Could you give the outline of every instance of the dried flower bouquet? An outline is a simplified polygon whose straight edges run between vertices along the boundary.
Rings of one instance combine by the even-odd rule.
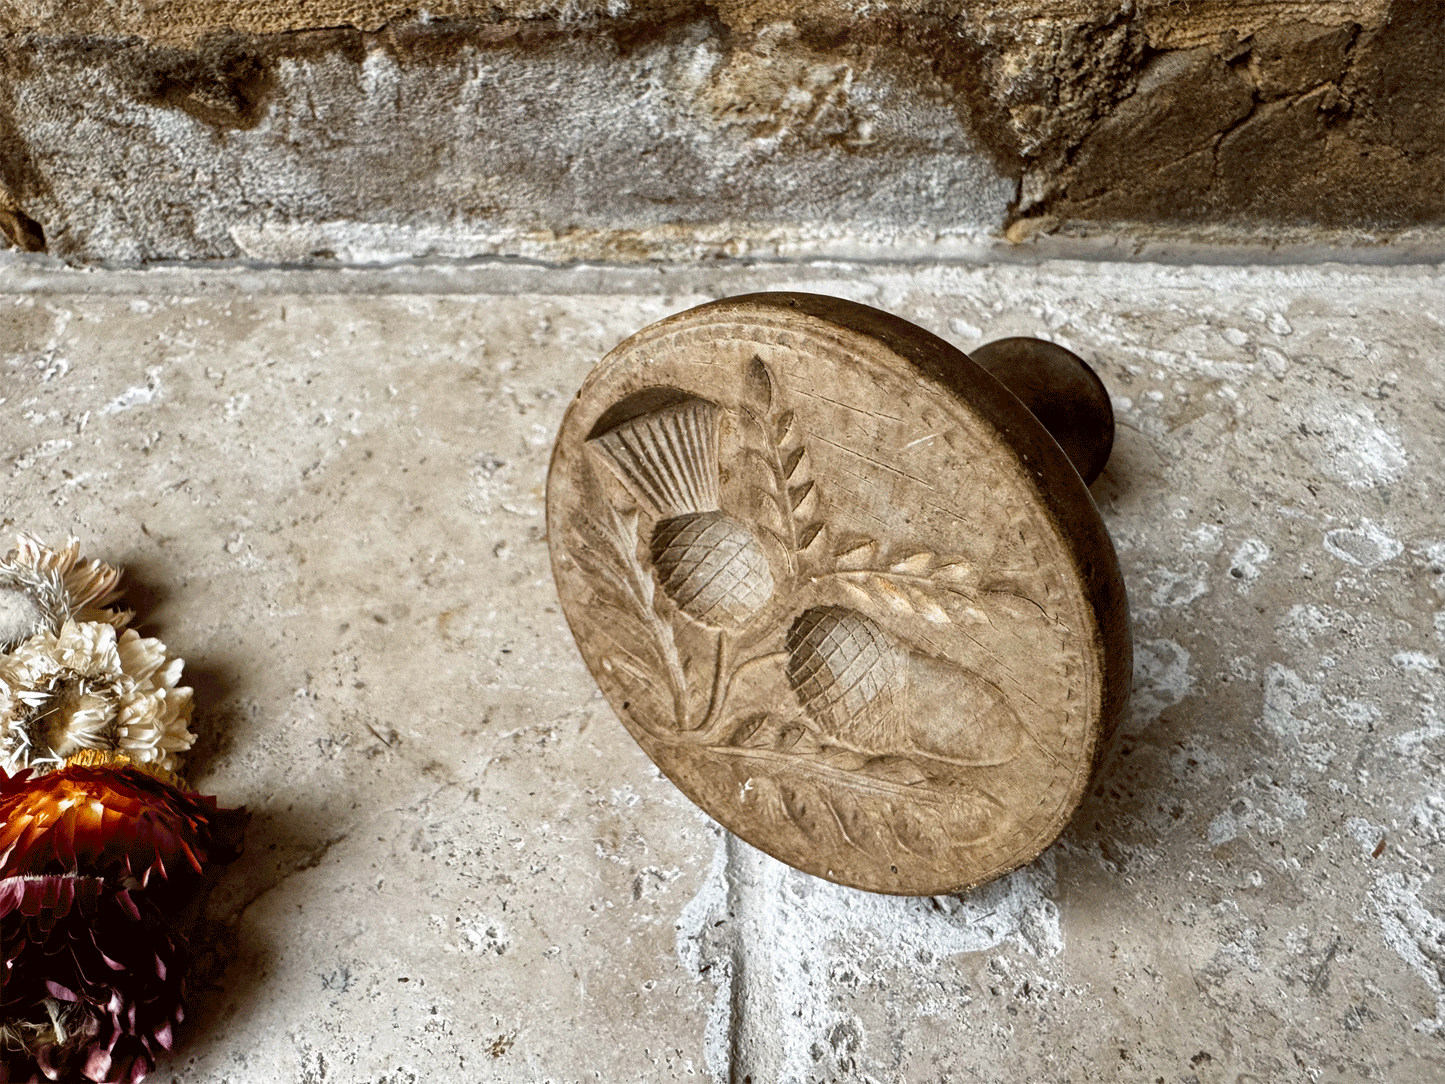
[[[179,685],[183,663],[159,641],[127,628],[133,614],[116,606],[120,569],[81,557],[77,539],[56,550],[24,535],[0,564],[0,966],[0,1080],[140,1081],[154,1066],[157,1054],[172,1049],[183,1011],[187,918],[207,872],[239,854],[245,811],[219,809],[214,798],[192,792],[177,774],[179,756],[191,747],[191,689]]]

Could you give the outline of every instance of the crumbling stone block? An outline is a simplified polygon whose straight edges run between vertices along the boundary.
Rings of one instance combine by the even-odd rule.
[[[1445,22],[1438,2],[1125,4],[1120,0],[1007,0],[995,5],[847,5],[836,0],[613,3],[449,0],[422,16],[393,0],[331,0],[318,4],[186,0],[160,8],[22,0],[0,9],[0,231],[12,246],[82,262],[244,258],[274,262],[494,255],[624,260],[837,251],[903,254],[1049,230],[1145,236],[1182,232],[1247,241],[1296,234],[1387,240],[1403,231],[1445,228]]]

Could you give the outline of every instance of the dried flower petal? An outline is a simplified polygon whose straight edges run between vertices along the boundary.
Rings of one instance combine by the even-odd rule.
[[[108,623],[119,629],[125,627],[134,613],[109,608],[119,594],[120,569],[79,555],[79,540],[71,536],[65,547],[53,551],[31,536],[20,534],[15,548],[0,562],[0,651],[8,651],[41,631],[57,633],[67,621]]]
[[[50,1080],[139,1081],[153,1068],[157,1052],[171,1050],[175,1026],[183,1019],[185,945],[146,891],[120,887],[91,875],[8,876],[0,880],[0,960],[5,972],[0,994],[0,1070],[10,1079],[41,1074]]]
[[[133,629],[119,634],[110,623],[66,621],[56,633],[44,629],[24,642],[12,654],[0,660],[0,764],[8,771],[31,766],[57,765],[81,749],[119,750],[136,761],[175,770],[176,754],[188,750],[195,740],[187,725],[191,714],[191,689],[178,686],[183,661],[169,656],[160,640],[142,637]]]
[[[99,768],[73,764],[35,778],[28,770],[11,777],[0,771],[0,876],[81,872],[149,886],[153,872],[171,882],[169,891],[178,895],[188,890],[209,863],[230,861],[238,854],[246,818],[244,811],[219,809],[213,797],[186,793],[135,767]]]

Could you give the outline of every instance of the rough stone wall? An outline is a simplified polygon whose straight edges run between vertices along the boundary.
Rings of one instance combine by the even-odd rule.
[[[81,262],[245,258],[284,262],[513,253],[551,259],[688,257],[872,247],[895,256],[1002,233],[1017,241],[1043,231],[1275,240],[1326,236],[1379,241],[1445,225],[1445,4],[1440,0],[1156,2],[1007,0],[991,5],[945,2],[607,0],[450,2],[419,9],[385,0],[297,5],[279,0],[192,0],[156,6],[21,0],[0,7],[0,228],[12,245]]]

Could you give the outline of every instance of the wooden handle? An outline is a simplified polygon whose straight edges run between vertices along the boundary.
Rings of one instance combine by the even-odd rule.
[[[1008,388],[1033,414],[1067,454],[1087,486],[1092,483],[1104,469],[1112,449],[1115,426],[1111,400],[1102,380],[1080,357],[1060,345],[1033,337],[1012,337],[991,342],[974,349],[968,356]]]

